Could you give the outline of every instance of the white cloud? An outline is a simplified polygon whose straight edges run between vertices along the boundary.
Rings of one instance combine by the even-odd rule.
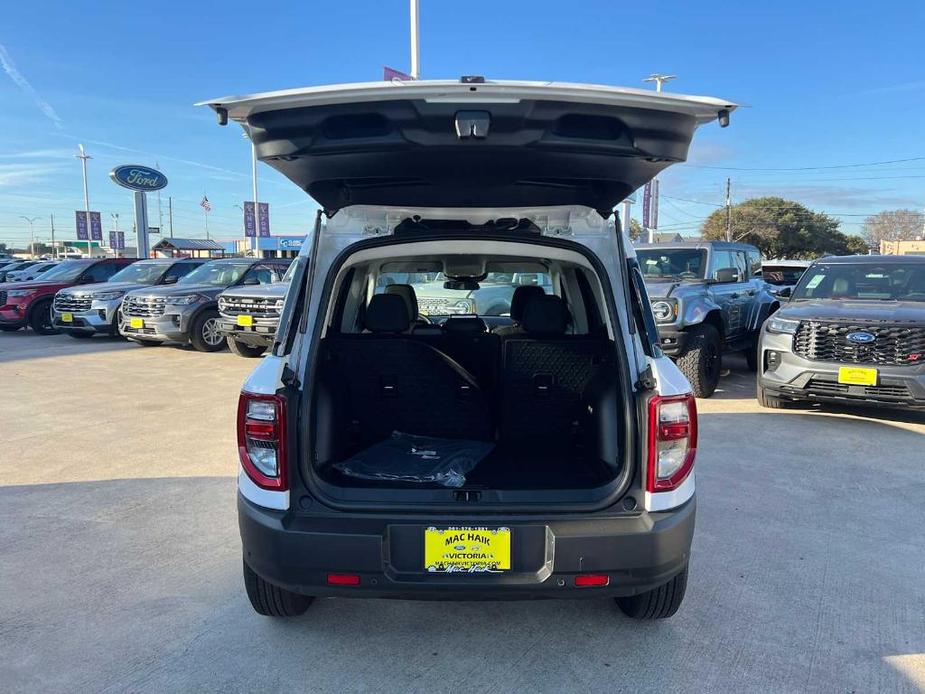
[[[46,164],[42,165],[26,164],[0,164],[0,188],[21,186],[35,183],[46,182],[49,175],[60,173],[63,168],[61,164]]]
[[[51,120],[57,128],[63,128],[63,123],[59,116],[51,105],[41,97],[31,84],[17,69],[4,45],[0,43],[0,66],[17,86],[26,94],[30,96],[45,116]]]

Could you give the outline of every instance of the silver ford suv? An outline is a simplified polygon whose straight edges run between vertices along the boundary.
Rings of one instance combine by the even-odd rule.
[[[149,346],[167,342],[192,345],[196,350],[206,352],[217,351],[225,347],[225,339],[219,329],[219,317],[216,297],[228,287],[268,285],[280,280],[291,261],[280,259],[228,258],[207,262],[171,286],[137,290],[126,295],[123,305],[124,319],[120,326],[121,334],[141,345]]]
[[[78,286],[60,290],[56,295],[53,306],[53,323],[56,328],[75,338],[91,337],[95,334],[118,335],[122,315],[121,308],[126,293],[145,287],[174,284],[187,274],[207,261],[203,259],[174,259],[166,258],[144,260],[133,263],[111,277],[107,282],[91,286]]]

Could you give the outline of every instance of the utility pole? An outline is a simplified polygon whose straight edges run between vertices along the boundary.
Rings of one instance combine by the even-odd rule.
[[[643,79],[643,82],[655,82],[657,92],[662,92],[663,86],[664,83],[678,78],[676,75],[669,75],[657,73],[653,73],[648,77]]]
[[[727,177],[725,193],[725,235],[728,242],[732,242],[731,215],[731,178]]]
[[[88,258],[92,258],[92,235],[90,215],[90,210],[87,175],[87,161],[93,157],[86,154],[83,144],[79,144],[79,148],[80,154],[75,156],[82,161],[83,180],[83,184],[85,203],[86,221]]]
[[[163,234],[163,222],[161,202],[161,196],[160,189],[158,189],[157,194],[157,199],[158,225],[159,233]],[[155,161],[155,168],[160,170],[159,162]]]
[[[34,222],[41,218],[37,217],[31,217],[21,216],[19,217],[27,221],[30,227],[30,239],[31,237],[30,254],[34,260],[35,254],[35,245],[34,226]]]
[[[410,0],[410,41],[411,63],[411,77],[416,80],[420,78],[419,45],[419,0]]]
[[[170,238],[173,238],[174,234],[173,227],[172,204],[172,196],[168,196],[168,206],[169,224],[169,228]]]
[[[58,254],[55,238],[54,215],[52,214],[50,215],[51,223],[51,237],[52,253],[53,259],[57,260]]]

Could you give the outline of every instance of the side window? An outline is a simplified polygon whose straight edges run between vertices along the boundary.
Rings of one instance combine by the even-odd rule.
[[[751,277],[745,251],[734,251],[731,253],[733,260],[733,267],[737,268],[739,272],[739,277],[740,281],[746,281]]]
[[[278,282],[282,280],[286,273],[289,268],[289,264],[278,264],[273,266],[275,273],[275,277],[273,281]]]
[[[170,283],[175,282],[200,265],[196,263],[187,262],[185,263],[178,263],[169,268],[164,279],[165,283]]]
[[[712,253],[710,269],[710,276],[715,278],[717,271],[723,269],[733,267],[737,267],[733,260],[731,253],[728,251],[720,250],[716,250]]]
[[[104,261],[96,264],[83,273],[84,280],[88,282],[105,282],[117,272],[122,269],[125,265],[108,262]]]
[[[759,277],[762,270],[762,260],[759,251],[747,251],[747,258],[750,271],[750,277]]]

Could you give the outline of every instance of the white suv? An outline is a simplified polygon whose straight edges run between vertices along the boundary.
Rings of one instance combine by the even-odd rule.
[[[221,124],[238,121],[248,134],[261,158],[321,203],[314,230],[298,258],[273,349],[246,381],[238,404],[239,514],[246,590],[257,613],[285,617],[303,613],[314,596],[482,598],[609,596],[632,618],[665,618],[675,613],[684,596],[695,511],[693,466],[697,442],[696,410],[689,383],[662,353],[642,278],[613,206],[670,164],[685,160],[695,128],[718,119],[724,126],[735,105],[715,99],[594,86],[467,79],[452,81],[343,85],[210,100]],[[389,283],[388,277],[444,277],[446,292],[477,292],[481,282],[533,273],[549,276],[549,284],[513,286],[507,315],[485,315],[419,310],[414,283]]]

